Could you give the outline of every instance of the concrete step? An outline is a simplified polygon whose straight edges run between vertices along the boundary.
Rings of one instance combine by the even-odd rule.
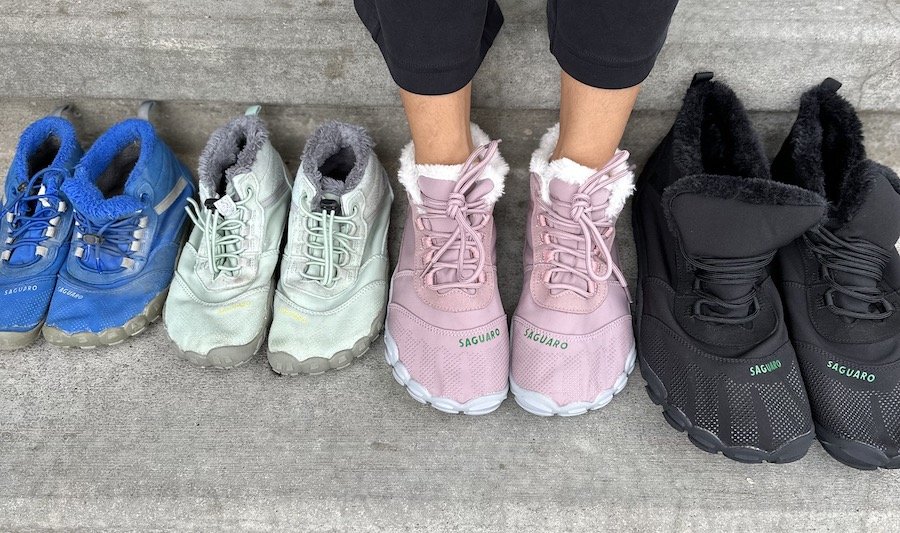
[[[838,464],[816,444],[804,460],[788,465],[745,465],[701,452],[668,425],[643,390],[643,381],[636,373],[621,395],[601,411],[573,419],[543,419],[529,415],[508,400],[495,414],[477,419],[442,415],[413,401],[391,378],[380,339],[363,359],[349,369],[316,378],[283,379],[270,372],[262,355],[245,368],[230,372],[200,371],[176,360],[158,322],[142,335],[115,347],[93,351],[66,351],[40,342],[29,349],[0,354],[0,530],[89,529],[127,530],[480,532],[513,531],[805,531],[892,530],[896,523],[896,502],[900,496],[900,471],[858,472]],[[512,168],[507,194],[497,206],[502,296],[511,313],[521,285],[521,254],[528,159],[542,131],[554,122],[554,112],[478,110],[475,117],[488,132],[504,138],[503,151]],[[305,137],[327,117],[366,124],[379,144],[377,151],[392,172],[407,134],[398,108],[269,107],[265,111],[276,144],[294,169]],[[244,109],[237,103],[163,103],[155,120],[164,136],[192,167],[210,131]],[[7,167],[20,129],[52,108],[55,102],[12,99],[0,101],[0,168]],[[899,168],[900,114],[864,113],[870,155]],[[674,113],[640,110],[631,122],[624,142],[640,164],[669,127]],[[136,108],[137,101],[76,101],[81,116],[75,122],[88,140]],[[752,114],[770,152],[776,148],[794,117],[784,112],[761,112]],[[626,273],[634,276],[634,254],[627,212],[619,226]],[[401,193],[394,210],[394,257],[405,204]]]
[[[25,0],[0,4],[0,61],[5,66],[0,82],[0,94],[10,97],[132,98],[350,106],[395,106],[396,92],[376,48],[356,16],[350,0],[287,0],[275,2],[248,2],[241,0],[178,0],[160,3],[143,0]],[[639,102],[639,109],[666,110],[677,109],[685,82],[695,70],[714,69],[744,96],[749,109],[782,111],[794,109],[799,91],[829,75],[841,79],[860,110],[900,112],[900,7],[896,1],[836,0],[761,0],[738,2],[691,0],[678,6],[667,44]],[[549,52],[545,28],[544,0],[501,0],[508,22],[476,81],[475,104],[487,108],[555,108],[558,100],[558,67]]]

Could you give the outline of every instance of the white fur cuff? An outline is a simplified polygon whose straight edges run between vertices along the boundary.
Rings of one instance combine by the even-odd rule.
[[[550,203],[550,182],[555,179],[571,184],[580,185],[597,173],[598,169],[589,168],[570,159],[566,158],[550,161],[557,144],[559,136],[559,124],[555,124],[543,137],[538,148],[532,156],[529,170],[540,178],[541,188],[541,197],[545,202]],[[628,175],[607,186],[610,191],[609,215],[616,217],[622,211],[628,198],[633,194],[635,187],[635,178],[633,172],[629,170]],[[622,165],[628,165],[627,161]]]
[[[462,164],[450,165],[416,164],[414,144],[410,141],[402,151],[400,159],[399,180],[407,191],[412,201],[416,204],[421,204],[421,193],[418,183],[418,179],[423,176],[433,179],[453,181],[457,180],[462,169]],[[509,170],[509,166],[498,151],[485,169],[482,179],[489,179],[493,184],[493,189],[484,197],[487,204],[492,205],[503,195],[505,178]],[[481,146],[490,142],[488,135],[477,125],[471,123],[471,133],[475,146]]]

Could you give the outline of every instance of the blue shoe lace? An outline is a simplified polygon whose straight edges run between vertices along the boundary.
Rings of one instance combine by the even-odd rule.
[[[47,239],[54,237],[62,214],[66,211],[68,205],[55,193],[46,193],[45,179],[53,173],[61,174],[65,178],[68,172],[63,169],[51,167],[38,172],[27,181],[23,181],[17,188],[16,194],[7,201],[0,213],[0,217],[6,217],[8,224],[8,232],[1,257],[3,261],[9,261],[17,249],[32,245],[35,249],[34,259],[30,262],[15,265],[23,267],[33,264],[46,254],[48,250],[43,244]]]
[[[82,213],[76,211],[75,216],[76,233],[75,237],[79,242],[75,250],[75,256],[79,258],[83,266],[98,273],[114,273],[131,268],[135,265],[134,255],[140,250],[141,240],[148,223],[148,219],[141,210],[121,217],[115,220],[102,224],[95,223],[90,220]],[[121,259],[118,265],[112,266],[105,260],[111,257]]]

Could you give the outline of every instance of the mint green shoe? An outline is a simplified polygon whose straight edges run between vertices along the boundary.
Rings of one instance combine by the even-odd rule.
[[[280,156],[271,145],[265,123],[258,117],[259,107],[254,107],[213,134],[201,157],[199,178],[200,204],[191,199],[187,210],[195,226],[182,252],[164,311],[166,329],[181,358],[199,367],[233,368],[249,361],[260,348],[270,321],[274,287],[273,276],[278,262],[283,232],[289,209],[290,179]]]
[[[388,287],[388,257],[386,245],[393,194],[385,171],[372,150],[372,140],[362,127],[330,122],[321,126],[307,142],[294,187],[286,248],[282,260],[281,275],[274,303],[274,317],[268,340],[269,361],[274,371],[284,375],[315,374],[345,367],[366,351],[383,326]]]

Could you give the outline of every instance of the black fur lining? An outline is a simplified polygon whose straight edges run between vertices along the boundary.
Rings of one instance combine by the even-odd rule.
[[[839,201],[838,194],[847,188],[840,184],[850,170],[866,158],[863,142],[862,125],[851,103],[833,90],[818,85],[802,95],[797,119],[773,165],[773,173],[776,179],[818,192],[832,202]]]
[[[687,92],[680,112],[673,127],[673,148],[672,153],[675,164],[683,175],[708,173],[737,175],[765,179],[770,177],[769,166],[761,141],[755,131],[744,107],[737,96],[726,84],[714,80],[691,87]]]
[[[829,212],[829,219],[844,224],[850,222],[859,212],[878,179],[885,178],[900,195],[900,179],[894,171],[885,166],[866,159],[861,162],[847,172],[841,184],[839,199],[836,203],[832,203]]]

